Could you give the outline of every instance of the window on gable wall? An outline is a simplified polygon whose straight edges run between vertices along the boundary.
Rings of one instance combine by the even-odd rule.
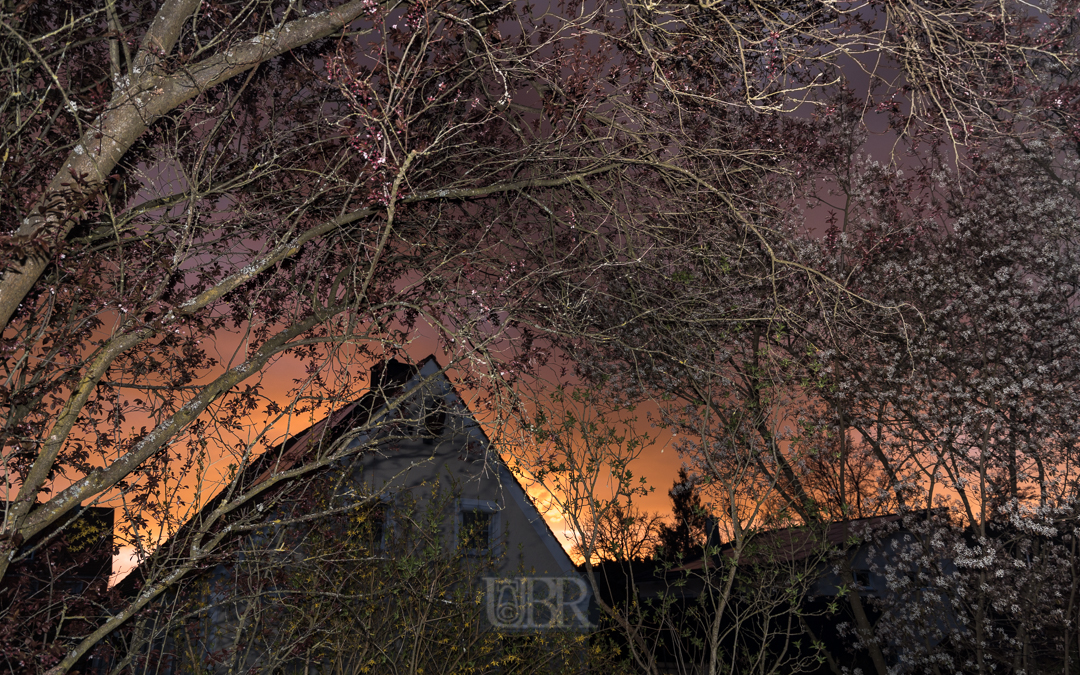
[[[392,502],[384,495],[360,506],[355,510],[346,512],[345,517],[338,522],[338,529],[329,532],[331,537],[348,538],[355,545],[367,550],[373,556],[386,549],[392,528]]]
[[[485,555],[493,552],[498,540],[498,506],[496,502],[470,499],[460,499],[458,526],[458,538],[459,546],[469,555]]]
[[[462,539],[465,549],[483,551],[490,549],[490,529],[493,514],[477,510],[462,512]]]
[[[371,545],[373,551],[379,551],[384,547],[386,534],[388,530],[389,506],[386,502],[381,502],[373,507],[369,513],[368,520],[370,530],[369,534]]]
[[[423,441],[425,445],[433,445],[437,439],[443,435],[447,415],[445,406],[440,403],[433,411],[428,413],[425,419],[426,432]]]

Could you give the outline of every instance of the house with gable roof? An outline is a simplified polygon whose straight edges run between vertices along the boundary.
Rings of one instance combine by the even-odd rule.
[[[419,510],[436,515],[424,525],[442,550],[469,569],[462,577],[474,597],[483,597],[483,616],[489,629],[502,633],[587,630],[591,592],[538,509],[501,457],[433,355],[414,365],[392,359],[372,368],[370,391],[256,459],[239,481],[250,488],[270,484],[296,468],[330,455],[336,459],[321,473],[328,493],[321,502],[329,511],[347,509],[351,499],[364,504],[365,524],[373,541],[370,559],[390,559],[395,553],[389,542],[404,530],[417,527]],[[243,603],[229,601],[231,589],[242,587],[247,551],[285,549],[279,542],[289,534],[332,541],[340,533],[304,531],[332,526],[317,518],[268,517],[269,526],[248,530],[234,560],[203,571],[205,615],[198,629],[187,629],[187,646],[180,650],[174,637],[160,638],[149,650],[158,655],[165,673],[184,669],[179,662],[192,663],[191,650],[212,671],[225,667],[223,655],[236,641],[238,618],[244,615]],[[229,667],[260,667],[258,650]],[[212,512],[222,501],[221,495],[204,506],[199,515]],[[128,584],[133,593],[140,583],[137,572]],[[264,503],[272,503],[273,490],[265,490]],[[255,499],[250,508],[263,510]]]
[[[508,576],[522,565],[540,576],[578,577],[573,563],[534,504],[445,375],[434,356],[430,356],[414,367],[392,360],[374,371],[373,380],[381,380],[382,392],[400,381],[400,392],[415,392],[377,427],[381,434],[387,425],[393,425],[395,439],[360,453],[351,467],[351,484],[364,494],[391,494],[415,490],[438,480],[456,485],[456,512],[446,526],[447,541],[514,554],[503,556],[498,572]],[[350,441],[350,446],[359,448],[370,443],[367,433]],[[393,524],[392,506],[388,514],[388,524]]]

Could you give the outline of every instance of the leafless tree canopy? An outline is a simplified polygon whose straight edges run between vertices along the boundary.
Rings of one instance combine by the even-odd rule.
[[[224,554],[230,524],[259,525],[248,504],[274,486],[315,476],[347,451],[344,443],[262,481],[244,482],[249,466],[291,432],[354,400],[368,386],[371,364],[405,353],[418,337],[434,341],[495,434],[527,431],[528,391],[558,354],[569,355],[579,377],[607,384],[617,410],[648,396],[674,401],[662,424],[685,430],[683,452],[713,487],[734,542],[767,525],[816,522],[848,513],[933,506],[935,490],[950,489],[967,524],[985,528],[995,510],[1063,508],[1072,494],[1075,170],[1078,136],[1075,2],[771,2],[487,4],[480,2],[128,0],[5,0],[0,11],[0,167],[3,450],[6,504],[0,548],[0,577],[15,579],[32,555],[58,541],[83,506],[116,506],[123,543],[143,555],[219,494],[193,545],[132,599],[69,622],[64,611],[42,613],[31,640],[4,637],[4,658],[63,673],[186,576]],[[858,156],[875,113],[894,133],[891,165],[875,165]],[[825,238],[804,237],[799,209],[820,203],[839,214]],[[0,611],[9,624],[26,598],[9,592]],[[595,495],[578,495],[578,514],[603,514]],[[881,665],[871,625],[856,631]],[[522,455],[545,478],[544,458]]]

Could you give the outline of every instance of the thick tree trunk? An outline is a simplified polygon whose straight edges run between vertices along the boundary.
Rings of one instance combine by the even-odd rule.
[[[173,51],[185,22],[200,5],[200,0],[170,0],[160,9],[147,32],[129,73],[114,82],[114,92],[106,111],[86,129],[61,169],[52,179],[44,195],[16,231],[16,237],[39,244],[42,251],[10,265],[0,281],[0,326],[7,327],[18,308],[60,248],[75,223],[73,213],[101,190],[105,180],[124,154],[154,121],[200,93],[281,54],[332,34],[355,20],[365,8],[361,0],[346,3],[332,11],[295,19],[231,46],[199,63],[189,65],[175,73],[162,73],[159,64],[160,57]]]
[[[854,616],[857,630],[862,641],[866,646],[878,675],[888,675],[888,667],[883,654],[873,634],[873,628],[865,611],[858,589],[855,584],[849,561],[845,559],[840,571],[842,581],[850,590],[847,595],[848,602]]]

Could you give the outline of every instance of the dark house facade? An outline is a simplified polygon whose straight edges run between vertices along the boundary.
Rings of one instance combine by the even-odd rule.
[[[478,603],[477,615],[489,631],[510,632],[580,631],[588,629],[589,590],[536,506],[500,456],[433,356],[413,365],[391,360],[373,368],[371,391],[292,437],[253,463],[238,481],[249,489],[274,482],[279,476],[308,463],[331,447],[337,458],[309,484],[322,486],[289,508],[273,500],[275,491],[268,490],[248,508],[264,512],[267,525],[250,530],[229,548],[237,552],[186,580],[187,598],[171,596],[160,604],[178,606],[185,599],[184,611],[200,618],[185,625],[184,634],[164,633],[145,642],[161,673],[184,672],[193,667],[212,672],[270,667],[273,635],[256,644],[243,636],[254,602],[285,607],[298,592],[331,594],[319,569],[303,566],[310,559],[361,529],[367,546],[356,558],[356,579],[382,573],[386,587],[398,587],[396,556],[407,555],[431,565],[460,567],[446,597],[463,590]],[[124,582],[132,594],[145,581],[153,559]],[[319,672],[310,662],[277,660],[286,670]],[[298,590],[293,581],[301,569],[312,571],[312,584]],[[346,513],[345,520],[306,516],[304,510]],[[403,551],[402,542],[424,536],[425,547]],[[359,617],[355,631],[373,630],[371,616]],[[257,568],[256,561],[266,561],[280,550],[275,569]],[[352,574],[339,553],[335,558],[339,577]],[[208,514],[221,503],[217,498],[201,510]],[[251,590],[254,573],[261,579],[258,594]],[[350,520],[352,502],[361,518]],[[355,584],[349,587],[358,597],[371,591],[358,592]],[[342,611],[365,612],[345,604]],[[423,559],[431,550],[445,552]],[[156,555],[167,556],[168,544]],[[183,541],[184,530],[173,539]]]

